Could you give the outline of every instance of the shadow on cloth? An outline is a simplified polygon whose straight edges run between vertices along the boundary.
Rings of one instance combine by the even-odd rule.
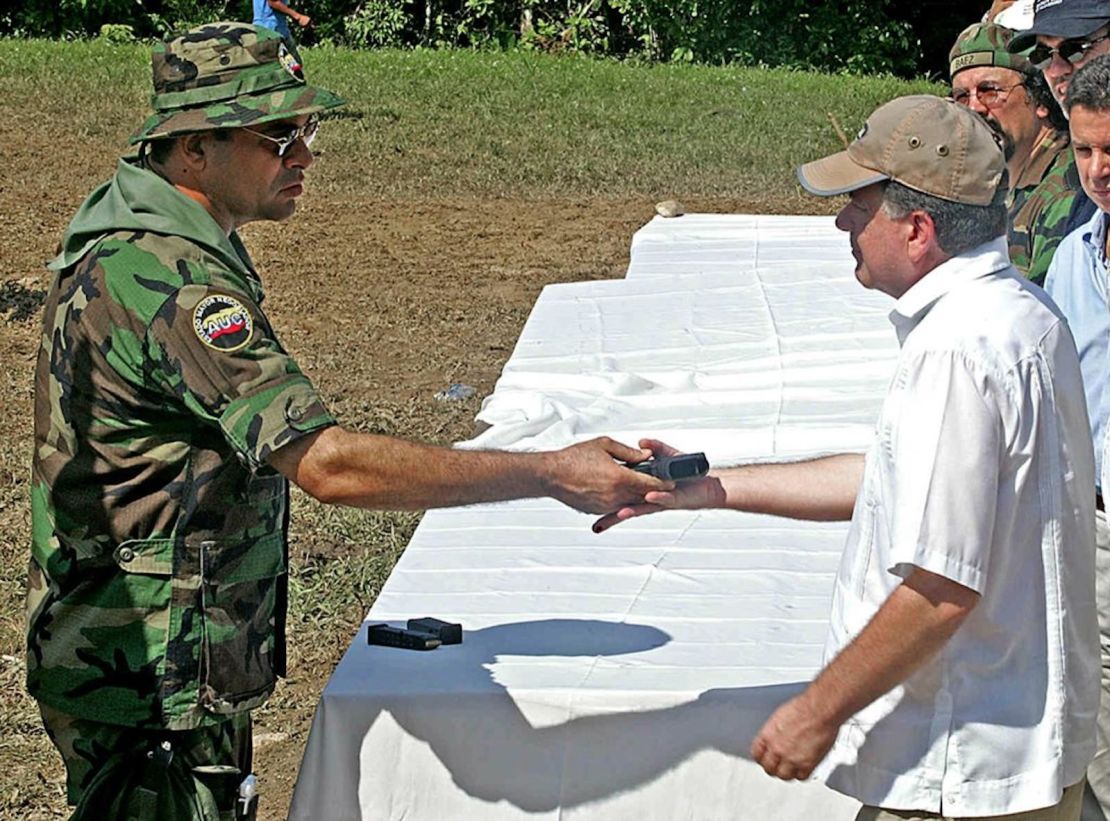
[[[670,641],[669,635],[651,626],[593,620],[553,619],[500,625],[465,633],[464,644],[421,653],[365,646],[365,625],[344,662],[344,681],[331,680],[313,722],[317,754],[307,754],[298,780],[320,779],[351,787],[344,796],[329,792],[329,811],[337,818],[360,817],[356,785],[365,790],[389,783],[401,767],[399,759],[379,761],[383,772],[361,772],[361,744],[381,714],[388,713],[407,735],[425,742],[461,790],[482,801],[505,802],[532,813],[579,805],[636,788],[670,770],[698,751],[712,749],[747,759],[752,738],[776,706],[802,690],[806,682],[708,690],[692,701],[670,707],[628,711],[626,698],[607,690],[578,690],[587,676],[579,665],[570,670],[557,657],[605,657],[646,651]],[[530,688],[516,676],[510,694],[498,679],[500,670],[513,656],[554,657],[550,671],[529,659],[527,675],[543,687]],[[403,753],[376,743],[375,756]],[[378,692],[374,680],[394,686],[393,692]],[[304,809],[294,800],[293,815],[299,818]],[[405,776],[415,786],[422,780],[418,774]],[[346,774],[333,772],[336,767],[351,768]]]

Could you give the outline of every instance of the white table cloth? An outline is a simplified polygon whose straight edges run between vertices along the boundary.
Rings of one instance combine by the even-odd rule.
[[[373,623],[430,615],[464,624],[464,643],[425,653],[367,646],[364,626],[325,687],[309,738],[290,813],[296,819],[842,819],[853,818],[856,804],[817,783],[787,784],[770,779],[747,757],[751,738],[772,709],[806,684],[818,668],[845,525],[802,523],[728,512],[673,513],[636,520],[599,536],[589,530],[590,519],[545,499],[427,513],[367,617]],[[703,449],[716,462],[861,448],[866,443],[896,352],[885,302],[855,284],[844,237],[833,233],[830,218],[694,215],[650,223],[636,235],[627,279],[545,288],[481,418],[492,426],[467,446],[554,447],[599,433],[663,436],[688,449]]]

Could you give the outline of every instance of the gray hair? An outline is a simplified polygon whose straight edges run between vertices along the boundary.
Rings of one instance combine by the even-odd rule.
[[[1008,192],[1007,178],[1005,172],[991,203],[985,206],[972,205],[955,202],[919,192],[894,181],[887,182],[883,193],[882,208],[890,219],[900,219],[915,211],[923,211],[930,216],[935,226],[938,245],[948,256],[955,256],[993,239],[1006,234],[1008,226],[1006,203]]]
[[[1110,54],[1105,54],[1091,60],[1080,68],[1069,81],[1065,102],[1065,106],[1069,114],[1074,105],[1098,111],[1110,110]]]

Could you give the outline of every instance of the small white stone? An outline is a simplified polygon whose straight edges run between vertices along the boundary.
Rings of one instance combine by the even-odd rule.
[[[253,746],[258,747],[264,746],[269,744],[288,741],[290,737],[288,733],[282,732],[263,732],[253,734]]]
[[[656,213],[665,218],[670,218],[682,216],[685,212],[684,206],[676,200],[665,200],[655,204],[655,209]]]

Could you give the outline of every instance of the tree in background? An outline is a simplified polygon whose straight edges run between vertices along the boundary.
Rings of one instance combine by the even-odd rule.
[[[746,4],[723,0],[379,0],[301,0],[305,10],[316,22],[316,39],[356,47],[410,46],[528,48],[622,56],[639,55],[653,60],[779,66],[859,73],[887,72],[903,76],[944,73],[946,53],[956,34],[983,11],[952,0],[923,0],[915,5],[886,0],[816,3],[811,0],[754,0]],[[135,37],[159,37],[209,19],[251,19],[249,0],[27,0],[0,14],[0,34],[31,36],[97,36],[102,26],[129,27]]]
[[[105,26],[115,28],[128,27],[137,38],[162,37],[200,22],[222,19],[251,20],[250,0],[22,0],[0,14],[0,34],[17,36],[82,37],[97,36]]]

